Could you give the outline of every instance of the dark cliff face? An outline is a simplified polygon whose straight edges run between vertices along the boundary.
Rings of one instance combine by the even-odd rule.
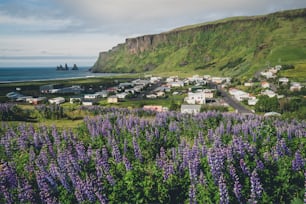
[[[176,29],[168,32],[151,35],[147,35],[126,39],[125,43],[118,45],[106,52],[101,52],[97,61],[93,67],[94,72],[136,72],[146,71],[145,67],[149,66],[155,68],[164,64],[170,55],[177,52],[179,53],[175,59],[179,57],[177,65],[191,65],[192,62],[197,63],[203,63],[200,59],[208,59],[207,56],[211,59],[216,59],[220,56],[215,50],[231,52],[235,47],[244,46],[240,49],[250,49],[246,52],[253,52],[262,43],[267,44],[263,36],[271,33],[279,27],[279,21],[285,19],[292,22],[295,18],[305,19],[306,15],[306,9],[300,9],[291,11],[279,12],[272,14],[262,16],[248,17],[240,17],[235,19],[223,20],[207,24],[191,26]],[[247,35],[253,35],[259,35],[259,37],[250,36],[250,42]],[[198,68],[198,65],[193,65],[194,69]],[[241,57],[235,57],[234,61]],[[261,26],[267,28],[262,30]],[[241,40],[232,39],[236,37]],[[220,61],[225,60],[220,58]],[[208,66],[204,64],[203,67]]]
[[[155,35],[147,35],[134,38],[130,38],[126,39],[126,47],[127,51],[131,54],[135,54],[153,49],[159,45],[161,43],[165,43],[167,40],[167,35],[165,34],[159,34]]]

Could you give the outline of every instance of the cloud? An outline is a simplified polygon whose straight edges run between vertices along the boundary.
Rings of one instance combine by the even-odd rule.
[[[289,9],[306,7],[306,2],[299,0],[249,0],[217,0],[213,1],[209,0],[150,0],[93,0],[89,1],[85,0],[57,0],[57,3],[67,11],[72,16],[80,17],[86,21],[89,26],[94,26],[98,27],[105,32],[120,32],[130,34],[137,32],[148,32],[166,28],[207,21],[234,15],[251,15],[267,13],[282,9]],[[196,20],[199,22],[192,22]]]
[[[265,14],[281,10],[300,8],[306,8],[306,0],[213,0],[124,0],[22,0],[0,0],[0,56],[61,56],[97,56],[99,51],[104,51],[109,49],[119,43],[124,42],[124,38],[148,34],[164,32],[181,26],[210,21],[232,16],[240,16]]]

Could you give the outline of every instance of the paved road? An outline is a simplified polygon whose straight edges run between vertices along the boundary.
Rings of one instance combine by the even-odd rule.
[[[232,98],[232,96],[228,95],[230,94],[220,88],[217,89],[221,92],[221,96],[225,99],[223,100],[227,103],[240,113],[251,114],[253,114],[253,112],[246,108],[242,105],[236,100]]]
[[[227,103],[236,110],[237,110],[238,113],[250,114],[254,114],[253,112],[243,106],[240,102],[235,99],[228,93],[219,86],[218,86],[214,84],[210,84],[211,87],[216,88],[219,92],[220,90],[221,95],[226,103]]]

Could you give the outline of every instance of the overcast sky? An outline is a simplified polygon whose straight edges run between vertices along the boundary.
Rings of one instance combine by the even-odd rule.
[[[100,51],[107,51],[117,44],[124,42],[125,38],[148,34],[154,34],[170,30],[177,27],[210,21],[232,16],[244,16],[265,14],[281,10],[301,8],[306,8],[306,0],[191,0],[71,0],[0,0],[0,67],[13,66],[53,66],[66,63],[76,63],[80,65],[93,65]]]

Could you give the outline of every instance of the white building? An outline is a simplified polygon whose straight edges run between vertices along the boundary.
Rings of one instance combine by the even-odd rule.
[[[245,82],[244,85],[246,87],[251,87],[255,84],[252,82]]]
[[[289,79],[285,77],[281,78],[279,78],[279,82],[283,84],[287,84],[289,81]]]
[[[258,99],[254,98],[248,100],[248,105],[251,106],[255,106],[258,101]]]
[[[300,91],[302,87],[300,83],[296,82],[292,82],[290,87],[290,91]]]
[[[108,96],[108,93],[105,89],[104,91],[96,92],[95,94],[99,95],[100,97],[105,98]]]
[[[167,78],[166,81],[167,83],[177,81],[178,80],[178,76],[171,76]]]
[[[151,77],[150,80],[151,83],[155,83],[159,82],[162,78],[160,77]]]
[[[125,92],[121,93],[119,93],[115,95],[119,98],[117,99],[125,99],[127,95],[128,97],[129,94]]]
[[[111,96],[110,95],[107,99],[107,102],[110,103],[118,103],[118,97],[114,95]]]
[[[58,97],[50,99],[47,101],[51,104],[60,104],[65,102],[65,98],[61,97]]]
[[[268,79],[275,78],[276,77],[272,72],[268,71],[266,72],[260,72],[261,75]]]
[[[217,84],[221,84],[226,81],[226,78],[220,77],[212,77],[211,80],[212,82]]]
[[[206,103],[205,92],[197,92],[195,93],[189,92],[187,97],[185,97],[184,101],[189,104],[204,104]]]
[[[179,80],[180,81],[176,81],[170,82],[168,84],[169,87],[184,87],[184,82]]]
[[[201,105],[188,105],[185,104],[181,105],[181,113],[196,114],[200,113],[201,107]]]
[[[141,85],[145,87],[146,86],[150,84],[150,82],[151,81],[147,80],[135,79],[137,80],[133,80],[132,83],[135,87],[136,86]]]
[[[157,95],[153,94],[149,94],[145,96],[147,97],[145,98],[153,99],[157,98]]]
[[[271,90],[268,89],[266,90],[262,92],[261,91],[261,95],[266,95],[271,98],[276,96],[276,93]]]
[[[269,83],[265,81],[263,82],[261,82],[262,89],[263,88],[270,88],[270,83]]]
[[[229,94],[233,96],[235,96],[233,97],[237,99],[235,100],[241,101],[245,100],[249,100],[251,96],[250,95],[250,94],[240,90],[234,88],[230,88],[232,89],[229,89]]]
[[[94,93],[96,94],[85,94],[84,97],[86,99],[96,99],[100,97],[100,94]]]

